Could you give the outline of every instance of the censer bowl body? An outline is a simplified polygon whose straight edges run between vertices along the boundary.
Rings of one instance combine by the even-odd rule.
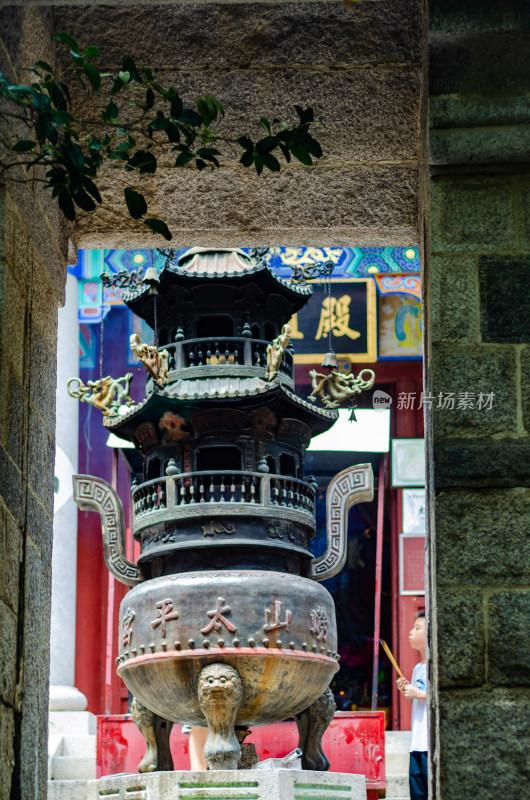
[[[122,624],[118,673],[134,696],[148,708],[166,719],[193,725],[206,725],[205,719],[197,700],[199,675],[203,667],[213,663],[226,663],[235,668],[241,677],[244,695],[236,720],[237,724],[253,726],[269,724],[299,713],[315,702],[326,689],[337,669],[335,609],[332,597],[320,584],[303,577],[263,570],[193,572],[158,577],[137,585],[123,599],[120,610]]]

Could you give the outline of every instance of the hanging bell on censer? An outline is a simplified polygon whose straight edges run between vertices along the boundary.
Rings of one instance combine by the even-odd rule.
[[[333,351],[328,351],[325,355],[323,360],[321,366],[330,368],[331,369],[337,369],[339,365],[336,355]]]

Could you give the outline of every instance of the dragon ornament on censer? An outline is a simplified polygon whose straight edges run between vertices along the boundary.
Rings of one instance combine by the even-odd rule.
[[[314,559],[308,546],[315,533],[315,482],[304,478],[304,454],[312,436],[330,428],[337,419],[339,400],[322,390],[325,409],[316,405],[316,390],[308,403],[296,394],[289,321],[308,301],[312,288],[277,278],[264,261],[237,250],[193,248],[144,279],[126,286],[124,302],[154,329],[154,348],[131,336],[131,348],[146,369],[146,398],[132,406],[128,394],[130,378],[120,379],[102,408],[104,427],[134,444],[144,458],[144,481],[132,487],[133,529],[142,551],[135,565],[125,557],[123,506],[114,489],[99,477],[74,475],[74,498],[81,509],[100,512],[106,564],[116,578],[131,587],[121,603],[118,673],[134,696],[131,711],[148,744],[140,771],[172,769],[169,736],[173,722],[209,727],[205,753],[209,769],[237,769],[246,729],[296,717],[305,769],[325,770],[330,767],[320,743],[335,708],[329,684],[338,669],[337,638],[333,598],[320,582],[338,573],[345,563],[347,514],[351,505],[373,499],[373,475],[369,463],[347,468],[332,480],[327,491],[327,550]],[[83,387],[77,379],[70,381],[71,395],[98,405],[101,386]],[[368,379],[355,381],[336,397],[346,398],[374,384]]]

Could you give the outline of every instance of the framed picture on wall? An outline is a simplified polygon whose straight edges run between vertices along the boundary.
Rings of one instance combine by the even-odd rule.
[[[417,533],[401,533],[399,536],[399,575],[400,595],[425,595],[425,535]]]
[[[395,487],[421,487],[425,485],[425,471],[424,438],[419,439],[392,439],[392,485]]]
[[[426,526],[425,489],[416,488],[412,489],[402,489],[402,527],[403,533],[418,533],[425,534]]]

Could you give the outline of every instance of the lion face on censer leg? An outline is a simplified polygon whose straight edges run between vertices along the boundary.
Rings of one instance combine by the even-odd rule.
[[[206,704],[210,704],[215,703],[222,698],[223,703],[229,702],[237,706],[240,704],[243,694],[243,690],[240,677],[238,673],[234,668],[227,664],[212,664],[204,668],[200,673],[198,691],[198,699],[201,707]]]

